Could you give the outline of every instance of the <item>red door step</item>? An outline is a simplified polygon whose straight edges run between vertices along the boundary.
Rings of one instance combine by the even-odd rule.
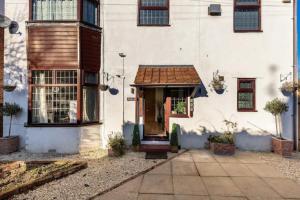
[[[171,150],[170,145],[158,145],[146,144],[142,144],[140,147],[140,151],[143,152],[169,152]]]

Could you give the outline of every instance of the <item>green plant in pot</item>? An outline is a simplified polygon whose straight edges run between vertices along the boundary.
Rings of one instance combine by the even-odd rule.
[[[10,118],[9,129],[8,136],[6,137],[0,138],[0,154],[6,154],[18,151],[19,145],[19,136],[11,136],[11,130],[13,117],[20,113],[22,110],[22,109],[18,104],[14,103],[8,103],[6,102],[2,108],[2,114]]]
[[[170,137],[171,152],[173,153],[177,153],[178,151],[178,126],[177,124],[173,124],[172,126],[171,139]]]
[[[109,146],[108,153],[109,156],[116,156],[118,157],[124,155],[126,150],[126,143],[124,137],[119,133],[117,133],[109,136],[108,145]]]
[[[186,102],[178,102],[176,105],[175,110],[173,110],[177,113],[175,114],[186,114]]]
[[[134,151],[138,152],[140,147],[141,142],[140,140],[140,136],[139,127],[140,126],[136,125],[134,127],[132,139],[132,147]]]
[[[287,81],[283,83],[280,89],[282,93],[286,96],[287,96],[293,93],[297,87],[295,86],[294,82],[291,82]]]

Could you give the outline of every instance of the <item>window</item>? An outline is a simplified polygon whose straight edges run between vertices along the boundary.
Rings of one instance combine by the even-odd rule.
[[[89,24],[98,25],[98,3],[94,0],[83,0],[83,21],[89,23]]]
[[[32,0],[32,16],[33,20],[76,20],[77,18],[77,0]]]
[[[256,110],[255,99],[256,98],[255,91],[255,79],[238,79],[238,103],[237,108],[238,106],[238,111],[254,111]]]
[[[83,121],[84,123],[95,122],[99,121],[99,100],[98,102],[99,96],[98,89],[99,75],[98,73],[84,72],[84,82],[85,86],[83,86]]]
[[[176,116],[187,116],[188,114],[188,90],[183,88],[184,89],[170,89],[169,91],[169,95],[171,98],[171,115]]]
[[[32,83],[31,87],[32,95],[32,118],[31,120],[33,124],[72,124],[77,123],[77,71],[73,70],[61,70],[57,71],[53,70],[38,70],[36,71],[32,71]]]
[[[234,30],[237,32],[257,31],[261,31],[261,0],[235,0],[234,11]]]
[[[169,0],[139,0],[139,15],[138,24],[141,25],[153,25],[160,26],[169,25]]]

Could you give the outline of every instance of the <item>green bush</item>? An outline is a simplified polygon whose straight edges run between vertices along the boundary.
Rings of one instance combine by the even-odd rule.
[[[109,136],[108,146],[109,144],[109,146],[113,151],[116,156],[121,156],[125,154],[125,150],[126,144],[125,140],[121,134],[114,134],[116,135]]]
[[[132,141],[132,146],[139,146],[140,144],[140,136],[139,127],[140,126],[136,125],[134,127]]]
[[[9,138],[11,134],[12,117],[15,116],[22,111],[22,109],[18,104],[14,103],[10,103],[6,102],[3,107],[2,110],[3,115],[6,116],[10,117],[9,134]]]
[[[208,139],[209,142],[214,143],[229,144],[234,144],[234,135],[231,133],[224,133],[224,134],[216,136],[214,136],[210,135]]]
[[[173,146],[178,146],[178,135],[177,130],[178,126],[177,124],[173,124],[172,127],[171,137],[170,141],[170,145]]]
[[[186,114],[186,103],[184,102],[178,102],[176,105],[175,110],[174,111],[178,114]]]

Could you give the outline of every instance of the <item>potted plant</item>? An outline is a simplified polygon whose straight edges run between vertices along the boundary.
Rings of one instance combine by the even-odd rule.
[[[109,136],[108,147],[108,156],[113,157],[117,157],[121,156],[125,154],[125,150],[126,144],[125,140],[121,134],[119,133],[117,134],[111,135]]]
[[[275,119],[276,131],[276,136],[272,136],[272,149],[275,153],[288,157],[292,155],[293,147],[293,142],[282,137],[281,122],[282,124],[281,117],[283,113],[288,111],[288,105],[283,101],[277,98],[273,100],[266,103],[265,110],[269,112],[273,115]]]
[[[100,84],[99,87],[101,91],[107,91],[109,88],[109,86],[104,84]]]
[[[186,114],[186,103],[184,102],[178,102],[176,105],[176,106],[174,110],[175,113],[173,114]]]
[[[213,153],[219,155],[232,155],[235,153],[235,149],[234,136],[236,131],[237,125],[237,123],[236,122],[232,122],[228,120],[224,120],[224,122],[227,128],[223,134],[209,137],[208,140],[210,144],[210,148]]]
[[[6,116],[10,117],[9,132],[7,137],[0,138],[0,154],[6,154],[18,151],[19,145],[19,136],[11,136],[11,129],[13,116],[15,116],[22,111],[22,109],[18,104],[14,103],[8,103],[6,102],[2,109],[2,112],[4,116]]]
[[[171,139],[170,137],[171,152],[173,153],[177,153],[178,151],[178,126],[177,124],[173,124],[172,126]]]
[[[218,70],[215,74],[214,72],[213,79],[210,84],[211,87],[215,90],[217,94],[221,94],[225,91],[225,87],[224,82],[225,84],[224,77],[220,76]]]
[[[140,139],[140,134],[138,125],[135,125],[134,127],[132,141],[132,145],[133,151],[138,152],[140,147],[141,142]]]
[[[296,88],[295,89],[295,84],[293,82],[289,82],[287,81],[283,83],[280,89],[283,94],[283,95],[288,96],[294,92]]]

